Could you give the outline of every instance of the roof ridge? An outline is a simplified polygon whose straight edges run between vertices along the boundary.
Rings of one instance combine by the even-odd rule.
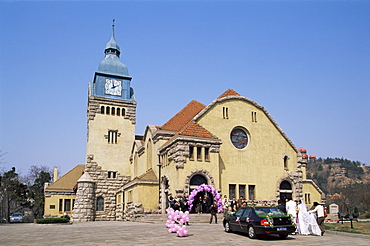
[[[191,120],[179,131],[175,134],[173,138],[179,135],[192,136],[197,137],[212,138],[217,139],[217,137],[205,128],[197,123],[195,121]]]
[[[193,119],[193,117],[203,110],[206,106],[203,104],[195,100],[193,100],[184,107],[169,120],[163,125],[159,129],[166,130],[179,131],[184,126],[191,120]]]
[[[71,176],[75,174],[73,173],[79,171],[78,169],[82,169],[83,166],[83,168],[82,173],[85,169],[85,164],[78,164],[57,180],[49,185],[46,189],[53,188],[53,186],[57,186],[57,187],[54,188],[58,188],[59,183],[62,187],[63,186],[66,179],[69,184],[68,178],[72,178],[73,180],[75,179]],[[83,173],[77,177],[76,182],[81,177]],[[63,187],[66,188],[68,187]],[[71,177],[69,177],[70,175]]]
[[[235,91],[234,90],[229,88],[230,89],[228,89],[217,98],[218,99],[225,97],[232,96],[240,96],[240,94],[239,94]]]

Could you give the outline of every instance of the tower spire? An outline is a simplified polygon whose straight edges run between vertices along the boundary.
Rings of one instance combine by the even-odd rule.
[[[114,31],[114,25],[115,19],[113,19],[112,30],[112,34],[113,38],[115,38]]]

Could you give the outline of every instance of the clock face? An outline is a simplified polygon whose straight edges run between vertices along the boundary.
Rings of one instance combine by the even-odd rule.
[[[122,81],[120,80],[106,78],[105,83],[105,94],[107,94],[117,96],[121,96],[122,94]]]

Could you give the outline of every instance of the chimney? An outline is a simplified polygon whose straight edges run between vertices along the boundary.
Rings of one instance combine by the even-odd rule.
[[[58,179],[58,168],[54,168],[53,181],[54,182],[56,182]]]

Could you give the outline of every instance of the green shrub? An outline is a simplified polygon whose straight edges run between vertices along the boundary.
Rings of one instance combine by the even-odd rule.
[[[37,219],[36,222],[38,224],[42,224],[59,223],[68,223],[69,221],[69,219],[65,218],[45,218],[41,219]]]
[[[365,214],[364,213],[365,218],[370,218],[370,212]]]

